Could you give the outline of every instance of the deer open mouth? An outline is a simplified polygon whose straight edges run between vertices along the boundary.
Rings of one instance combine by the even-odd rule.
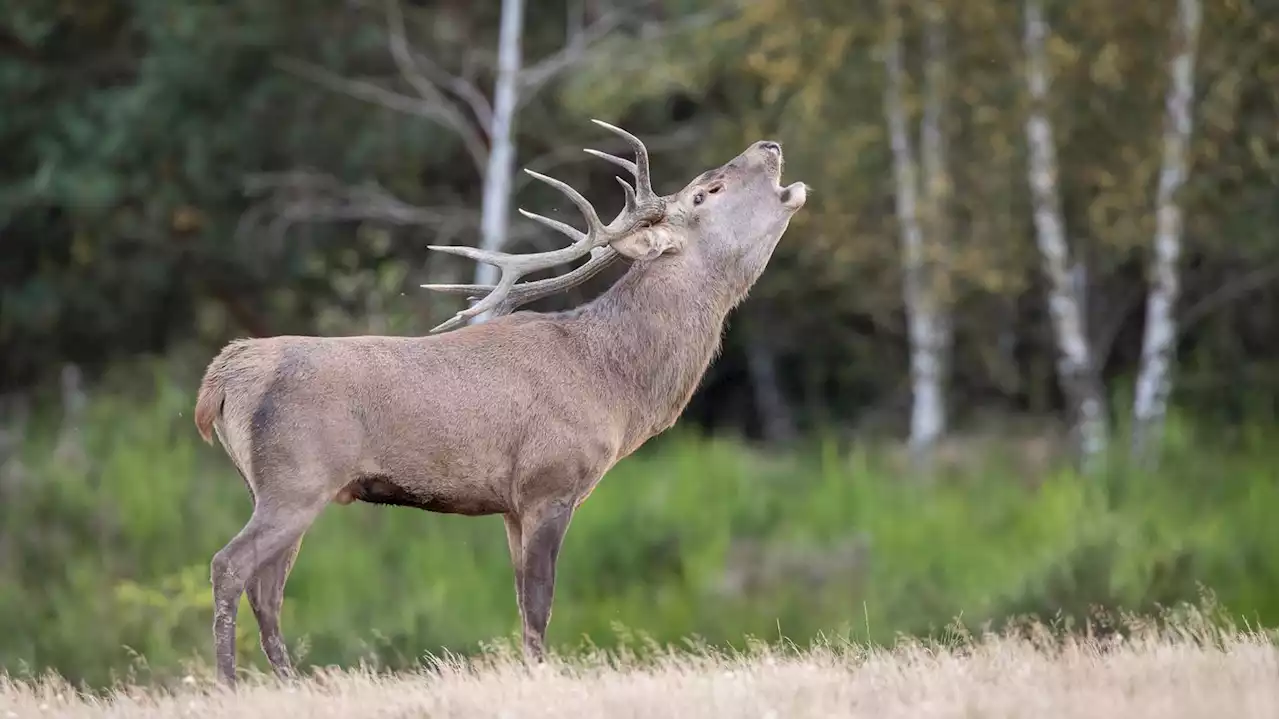
[[[787,208],[793,211],[800,209],[806,202],[809,188],[804,182],[795,182],[784,188],[780,188],[779,198],[782,204]]]
[[[760,142],[760,147],[768,156],[767,166],[773,180],[775,188],[778,192],[778,197],[783,206],[793,211],[797,210],[805,204],[809,187],[804,182],[796,182],[783,187],[781,183],[785,161],[781,147],[778,143],[770,141]]]

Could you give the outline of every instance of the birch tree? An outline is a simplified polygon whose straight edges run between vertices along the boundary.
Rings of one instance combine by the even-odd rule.
[[[526,67],[522,58],[525,0],[502,0],[496,66],[492,93],[488,95],[464,74],[452,74],[434,59],[410,46],[400,0],[387,0],[388,49],[401,78],[415,91],[416,97],[368,80],[343,77],[323,68],[291,58],[277,62],[282,68],[334,91],[396,111],[428,119],[457,136],[483,183],[479,223],[480,247],[490,251],[502,251],[511,234],[510,217],[511,198],[515,191],[514,172],[516,152],[514,130],[519,111],[560,73],[582,62],[596,43],[625,18],[621,12],[607,12],[589,26],[583,26],[583,4],[572,4],[568,11],[565,46]],[[407,213],[383,211],[406,205],[382,192],[371,202],[371,193],[332,193],[361,196],[363,201],[342,203],[359,206],[347,215],[402,223]],[[497,268],[476,262],[473,284],[491,285],[497,281]],[[425,208],[414,208],[413,217],[432,217],[451,213]],[[483,322],[487,312],[470,319],[471,323]],[[432,222],[439,230],[445,224]]]
[[[1048,305],[1058,350],[1058,379],[1074,413],[1073,429],[1082,461],[1086,468],[1093,469],[1106,450],[1109,429],[1102,393],[1093,364],[1093,357],[1086,328],[1081,286],[1073,278],[1073,267],[1065,231],[1058,186],[1058,171],[1052,124],[1048,116],[1049,73],[1046,49],[1047,26],[1040,0],[1026,0],[1024,23],[1025,78],[1029,102],[1025,125],[1028,154],[1028,172],[1037,245],[1041,255],[1042,268],[1048,282]]]
[[[498,56],[498,67],[495,82],[492,120],[489,127],[490,151],[484,175],[480,248],[490,252],[498,252],[505,246],[509,216],[511,185],[515,154],[513,136],[513,126],[518,96],[517,90],[522,61],[521,46],[524,0],[502,0]],[[476,263],[474,283],[482,285],[497,284],[498,268],[487,263]],[[471,324],[484,322],[489,313],[483,313],[470,319]]]
[[[936,419],[932,427],[934,432],[923,446],[931,447],[947,431],[948,421],[946,391],[953,333],[951,310],[953,300],[949,282],[950,212],[951,180],[947,165],[946,134],[944,115],[947,95],[946,16],[942,0],[930,0],[925,6],[924,106],[920,134],[921,158],[923,174],[924,220],[928,290],[932,300],[929,315],[930,339],[926,346],[933,357],[933,393],[936,397]]]
[[[901,236],[904,301],[907,309],[912,395],[909,446],[916,461],[924,460],[946,430],[945,367],[950,339],[950,319],[938,286],[942,274],[935,265],[944,238],[945,198],[948,192],[942,114],[945,75],[943,15],[940,2],[934,0],[926,7],[926,75],[924,109],[921,124],[921,151],[924,173],[924,192],[920,192],[917,166],[908,129],[908,117],[904,97],[905,73],[903,65],[902,18],[897,2],[890,0],[886,3],[887,38],[883,56],[886,73],[884,105],[892,152],[896,187],[896,211]],[[924,223],[921,218],[921,193],[924,197]]]
[[[1169,65],[1170,84],[1166,95],[1162,166],[1156,197],[1156,227],[1148,275],[1149,286],[1142,351],[1135,393],[1132,449],[1136,458],[1145,461],[1159,441],[1172,381],[1171,375],[1177,328],[1174,311],[1179,295],[1178,261],[1181,254],[1182,212],[1176,196],[1187,178],[1188,152],[1192,130],[1192,109],[1197,45],[1202,13],[1199,0],[1179,0],[1172,35],[1172,49]]]

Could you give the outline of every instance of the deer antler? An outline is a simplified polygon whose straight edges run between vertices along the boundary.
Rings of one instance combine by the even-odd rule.
[[[591,149],[585,152],[627,169],[636,179],[635,189],[620,178],[616,178],[624,190],[624,209],[606,226],[600,219],[594,208],[580,193],[561,181],[526,169],[525,173],[561,191],[579,208],[588,226],[585,233],[565,223],[519,209],[522,215],[573,238],[575,243],[563,249],[539,253],[516,255],[463,246],[429,246],[429,249],[462,256],[499,267],[502,274],[497,285],[451,284],[428,284],[421,287],[446,293],[471,295],[474,300],[480,291],[488,294],[430,331],[434,333],[456,328],[470,318],[489,311],[495,316],[509,313],[520,305],[579,284],[597,273],[617,258],[619,253],[608,245],[632,234],[637,230],[660,221],[665,215],[665,201],[654,192],[651,186],[648,151],[638,138],[615,126],[593,118],[594,123],[623,137],[635,150],[636,162]],[[516,281],[526,274],[577,259],[589,253],[593,257],[589,262],[565,275],[517,285]]]

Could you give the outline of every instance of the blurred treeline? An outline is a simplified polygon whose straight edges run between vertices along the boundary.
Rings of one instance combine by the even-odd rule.
[[[724,347],[671,442],[659,442],[617,470],[570,531],[552,635],[572,643],[583,630],[599,641],[613,619],[670,638],[698,631],[713,639],[851,627],[878,640],[965,616],[990,619],[1021,611],[1084,613],[1090,603],[1142,606],[1192,597],[1202,580],[1240,614],[1276,623],[1277,21],[1274,2],[1204,0],[1195,51],[1185,178],[1172,199],[1181,212],[1167,457],[1160,470],[1079,475],[1061,461],[1068,406],[1029,171],[1025,3],[938,0],[934,2],[526,0],[513,132],[514,163],[569,181],[610,215],[622,199],[608,167],[580,149],[622,150],[587,118],[621,125],[649,143],[659,192],[670,192],[760,137],[784,143],[787,177],[814,188],[751,297],[731,317]],[[196,442],[188,413],[202,366],[228,338],[282,334],[422,333],[458,309],[458,300],[422,291],[423,282],[470,281],[470,263],[426,251],[426,244],[481,243],[483,180],[491,151],[501,3],[361,0],[8,0],[0,17],[0,513],[0,667],[47,666],[99,681],[124,662],[126,644],[166,671],[207,648],[207,559],[247,518],[247,500],[227,461]],[[1114,434],[1128,425],[1142,353],[1164,151],[1178,0],[1046,2],[1048,102],[1071,295]],[[368,649],[387,659],[445,646],[463,648],[517,626],[499,523],[354,507],[311,531],[286,595],[285,634],[314,636],[313,660],[350,661]],[[888,109],[887,38],[900,40],[899,105],[923,175],[928,173],[926,125],[945,147],[944,195],[927,216],[931,302],[947,318],[943,437],[934,451],[954,482],[917,483],[895,449],[913,425],[912,332],[906,307],[900,172]],[[840,576],[819,592],[793,577],[708,594],[720,573],[770,562],[738,556],[759,541],[765,556],[795,556],[805,576]],[[510,212],[507,250],[547,249],[564,241]],[[552,212],[564,202],[516,171],[510,206]],[[615,273],[533,309],[580,304],[615,278]],[[945,67],[940,113],[929,114],[929,78]],[[699,428],[737,437],[709,443],[690,438]]]

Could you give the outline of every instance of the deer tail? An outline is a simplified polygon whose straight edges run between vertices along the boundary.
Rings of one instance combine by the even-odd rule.
[[[222,411],[224,400],[223,375],[212,368],[205,375],[198,392],[194,413],[194,420],[200,435],[206,443],[212,444],[213,424],[220,415]]]

